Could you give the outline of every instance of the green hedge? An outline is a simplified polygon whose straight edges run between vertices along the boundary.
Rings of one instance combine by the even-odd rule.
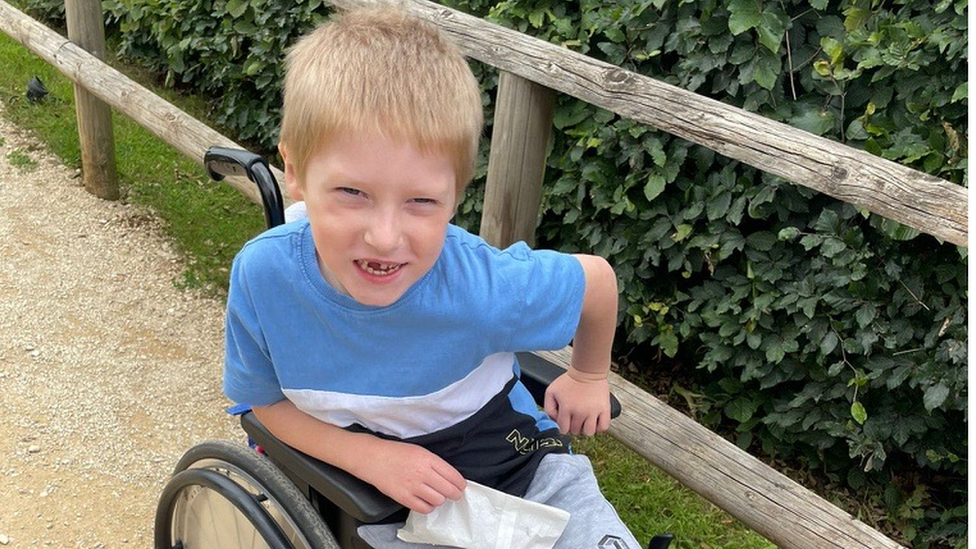
[[[803,462],[835,482],[861,491],[872,483],[877,501],[905,538],[920,547],[965,544],[966,451],[967,280],[965,252],[903,227],[634,123],[566,101],[559,115],[540,242],[566,249],[591,249],[610,258],[621,273],[627,335],[647,356],[656,349],[704,369],[706,402],[697,403],[706,424],[733,424],[741,446],[759,445],[767,455]],[[491,14],[509,25],[591,55],[957,182],[966,179],[966,4],[915,2],[870,11],[850,2],[747,2],[643,2],[628,9],[606,2],[572,14],[554,13],[547,2],[504,3]]]
[[[967,252],[666,134],[560,95],[538,236],[540,245],[604,255],[617,267],[623,304],[619,353],[650,372],[659,359],[694,365],[701,395],[689,402],[700,421],[735,432],[738,444],[816,471],[827,489],[849,487],[866,495],[864,505],[884,510],[883,528],[917,547],[964,547],[966,542]],[[967,1],[780,0],[588,1],[575,3],[528,0],[450,0],[446,4],[558,44],[965,185],[968,175]],[[282,51],[328,12],[320,1],[276,2],[265,0],[105,0],[110,23],[122,54],[159,70],[170,84],[208,93],[218,121],[258,148],[272,153],[276,141]],[[477,228],[484,177],[475,182],[459,213],[459,223]],[[495,70],[474,64],[483,84],[490,118]],[[38,0],[37,8],[52,13],[59,4]]]
[[[705,400],[693,404],[705,424],[733,426],[740,445],[823,472],[827,482],[875,495],[869,504],[886,510],[887,523],[917,547],[966,546],[967,257],[961,249],[654,130],[564,97],[556,113],[556,134],[549,167],[539,243],[567,250],[590,250],[610,258],[620,273],[628,354],[646,367],[655,351],[700,367]],[[905,1],[877,6],[862,2],[791,1],[585,2],[581,5],[515,0],[497,3],[459,2],[460,7],[521,31],[962,184],[967,179],[967,2]]]

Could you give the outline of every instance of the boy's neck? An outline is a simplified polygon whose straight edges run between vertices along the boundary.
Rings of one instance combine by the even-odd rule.
[[[327,284],[328,284],[334,289],[342,295],[350,296],[349,292],[343,287],[335,275],[334,275],[320,255],[316,251],[316,259],[319,269],[319,270]]]

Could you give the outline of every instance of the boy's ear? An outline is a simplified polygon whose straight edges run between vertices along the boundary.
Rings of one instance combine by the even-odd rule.
[[[289,160],[287,149],[284,144],[279,143],[278,149],[284,164],[285,184],[286,189],[290,197],[296,201],[303,201],[303,186],[299,180],[294,166]]]

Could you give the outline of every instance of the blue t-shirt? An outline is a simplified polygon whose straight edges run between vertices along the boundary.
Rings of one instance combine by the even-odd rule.
[[[449,225],[442,252],[433,267],[394,304],[384,307],[365,306],[332,288],[321,275],[308,221],[304,220],[270,230],[248,243],[234,260],[228,301],[224,390],[233,401],[254,406],[270,405],[286,397],[311,416],[338,426],[423,445],[457,467],[466,478],[521,495],[531,479],[538,460],[548,451],[566,451],[566,440],[517,379],[516,351],[563,348],[577,328],[585,285],[581,264],[572,256],[550,251],[533,251],[522,242],[502,251],[456,226]]]

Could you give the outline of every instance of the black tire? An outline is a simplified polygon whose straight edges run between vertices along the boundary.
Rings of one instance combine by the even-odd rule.
[[[210,469],[191,469],[180,472],[168,482],[161,495],[155,518],[154,542],[157,549],[179,549],[197,547],[236,549],[291,549],[290,542],[256,497],[228,477]]]
[[[333,534],[307,498],[290,479],[266,458],[244,445],[221,440],[214,440],[201,443],[189,449],[177,463],[174,474],[193,469],[205,469],[218,472],[228,477],[258,498],[264,508],[296,549],[339,549]]]

